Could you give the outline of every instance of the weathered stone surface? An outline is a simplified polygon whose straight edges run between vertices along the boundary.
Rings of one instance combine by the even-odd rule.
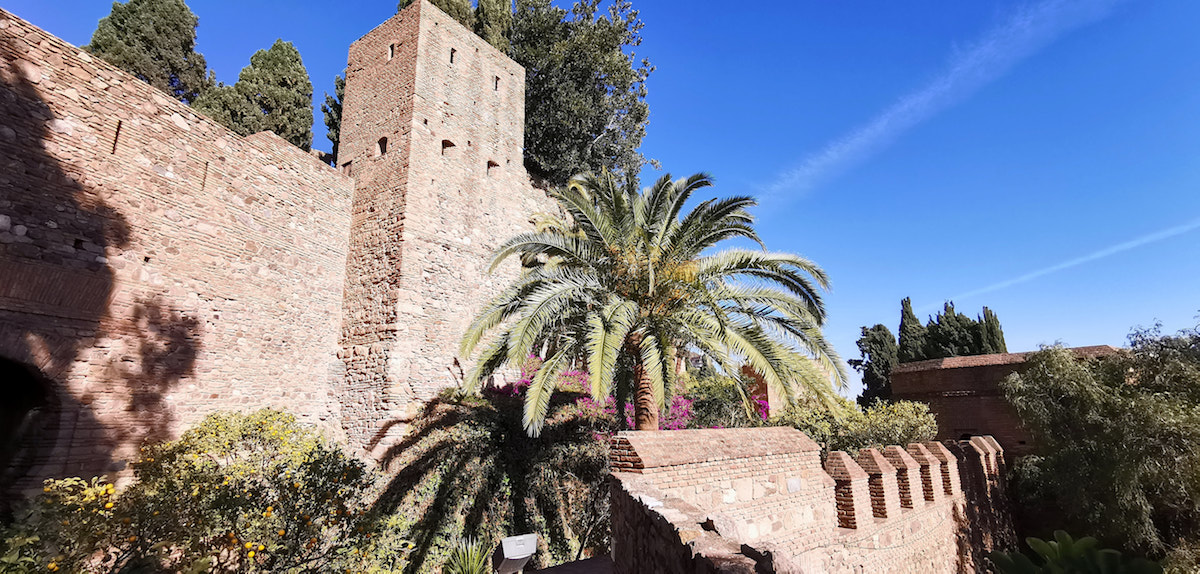
[[[615,572],[709,572],[728,563],[734,572],[806,572],[853,573],[866,572],[987,572],[983,556],[989,550],[1007,547],[1014,539],[1006,505],[991,502],[1003,500],[1001,475],[987,468],[976,442],[991,445],[991,441],[983,440],[936,449],[956,459],[950,470],[962,474],[962,489],[901,511],[895,476],[898,471],[910,471],[917,489],[922,488],[919,463],[899,446],[861,450],[858,463],[844,452],[830,452],[822,471],[819,449],[794,429],[726,429],[688,432],[622,433],[613,439],[613,455],[640,462],[636,472],[615,472],[612,492],[613,556]],[[720,446],[742,440],[749,446],[743,455],[727,456]],[[784,485],[774,490],[753,491],[749,499],[739,495],[749,485]],[[926,447],[916,444],[920,456],[935,458]],[[870,479],[891,478],[874,489]]]
[[[459,338],[473,313],[518,271],[514,263],[492,276],[486,272],[491,252],[502,239],[528,228],[530,214],[549,208],[545,193],[532,187],[522,165],[524,70],[427,2],[419,0],[351,45],[341,149],[343,166],[332,168],[270,133],[239,136],[129,75],[0,9],[0,361],[0,368],[29,369],[22,383],[37,411],[15,405],[37,419],[23,436],[19,467],[0,476],[25,476],[28,485],[50,475],[121,473],[143,441],[172,437],[211,411],[279,407],[377,454],[417,403],[453,383],[469,365],[456,355]]]

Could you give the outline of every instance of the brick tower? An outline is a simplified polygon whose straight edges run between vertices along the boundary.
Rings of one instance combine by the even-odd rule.
[[[416,400],[426,400],[453,383],[468,364],[456,356],[459,340],[475,312],[518,272],[515,262],[493,275],[486,274],[490,255],[499,242],[529,227],[530,214],[547,208],[546,194],[533,188],[523,167],[524,69],[425,0],[418,0],[350,46],[339,157],[340,168],[355,180],[355,187],[344,303],[341,355],[347,367],[345,387],[341,393],[344,424],[351,438],[371,446]]]

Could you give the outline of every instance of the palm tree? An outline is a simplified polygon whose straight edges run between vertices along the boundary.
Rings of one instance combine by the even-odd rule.
[[[665,388],[676,372],[669,358],[682,348],[704,354],[728,373],[737,373],[736,360],[752,366],[789,404],[806,395],[830,406],[834,383],[843,388],[848,378],[839,358],[819,331],[826,316],[819,290],[828,290],[828,277],[815,263],[794,254],[767,252],[752,226],[753,218],[746,210],[757,202],[744,196],[705,200],[683,214],[685,204],[696,191],[713,184],[707,173],[672,181],[668,173],[640,194],[632,185],[621,190],[610,175],[587,175],[574,178],[567,187],[550,192],[570,219],[543,214],[535,231],[520,234],[503,243],[494,254],[491,269],[516,254],[526,266],[520,277],[482,309],[462,339],[461,356],[470,357],[487,332],[496,330],[465,379],[468,388],[475,388],[504,364],[516,364],[534,351],[546,357],[526,392],[522,424],[531,436],[539,435],[557,378],[567,367],[586,367],[595,399],[608,397],[619,379],[632,384],[636,429],[656,431]],[[725,240],[741,237],[757,243],[762,250],[733,248],[709,254],[703,252]]]

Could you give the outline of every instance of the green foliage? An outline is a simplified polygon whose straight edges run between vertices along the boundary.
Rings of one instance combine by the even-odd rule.
[[[510,48],[508,34],[513,22],[513,11],[512,0],[478,0],[475,15],[475,32],[490,44],[503,52],[508,52]]]
[[[878,400],[889,401],[892,394],[889,378],[892,369],[898,362],[898,348],[896,338],[886,326],[878,324],[870,328],[862,327],[862,337],[856,342],[862,358],[847,362],[862,374],[863,390],[857,402],[864,407],[872,404]]]
[[[397,471],[377,505],[380,511],[401,518],[414,546],[408,572],[424,572],[445,563],[461,539],[472,536],[479,540],[497,540],[505,536],[534,532],[539,533],[539,549],[530,565],[542,567],[576,559],[587,548],[600,555],[608,550],[607,444],[600,439],[614,428],[612,419],[578,407],[574,401],[586,395],[576,392],[558,392],[551,400],[549,417],[541,435],[533,440],[525,434],[521,421],[520,396],[492,396],[488,398],[448,392],[427,404],[404,440],[387,453],[383,462]]]
[[[304,150],[308,150],[312,142],[312,85],[299,53],[289,41],[277,40],[269,49],[256,52],[251,58],[250,64],[241,71],[238,81],[232,86],[219,86],[202,95],[194,104],[194,108],[242,135],[247,135],[261,131],[270,131]]]
[[[755,405],[750,404],[749,392],[744,381],[720,375],[710,375],[688,379],[684,384],[683,395],[692,400],[692,415],[691,428],[733,428],[757,426],[764,424],[755,411]]]
[[[1161,565],[1142,558],[1129,558],[1112,549],[1102,549],[1098,540],[1089,536],[1076,541],[1062,530],[1054,532],[1055,540],[1047,541],[1032,537],[1026,539],[1027,544],[1036,554],[1036,561],[1019,552],[990,552],[988,557],[1001,574],[1159,574],[1164,571]]]
[[[912,310],[911,299],[906,297],[902,300],[901,321],[899,327],[897,358],[900,363],[914,362],[924,359],[924,353],[926,332],[925,328]]]
[[[778,418],[772,419],[771,424],[792,426],[804,432],[821,446],[825,452],[840,450],[855,454],[859,449],[871,447],[880,448],[889,445],[904,445],[932,440],[937,432],[936,418],[925,403],[905,401],[891,403],[877,402],[861,410],[848,401],[839,398],[844,404],[843,408],[835,412],[806,405],[799,405],[790,409]]]
[[[1047,348],[1029,357],[1025,370],[1004,380],[1000,386],[1037,443],[1040,456],[1024,457],[1015,467],[1013,483],[1026,514],[1033,514],[1042,524],[1090,529],[1106,540],[1156,557],[1200,540],[1200,455],[1194,446],[1200,443],[1200,404],[1196,401],[1200,382],[1200,332],[1191,329],[1174,336],[1162,336],[1154,329],[1131,335],[1132,352],[1098,361],[1083,361],[1061,347]]]
[[[491,574],[490,553],[491,545],[482,540],[477,540],[473,538],[467,538],[455,546],[442,569],[443,574]]]
[[[618,0],[609,4],[606,15],[601,13],[599,0],[577,0],[570,11],[553,6],[550,0],[517,0],[510,35],[510,57],[526,68],[525,162],[530,172],[558,186],[579,172],[618,172],[633,180],[646,160],[638,151],[648,119],[645,82],[653,68],[646,59],[638,60],[632,50],[642,42],[640,34],[643,24],[628,0]]]
[[[194,51],[198,19],[182,0],[130,0],[125,3],[114,2],[110,15],[100,20],[90,42],[85,49],[181,101],[191,103],[214,82],[208,73],[204,56]]]
[[[738,249],[701,255],[725,239],[739,237],[760,243],[747,208],[756,203],[749,196],[705,200],[686,212],[683,207],[695,192],[712,184],[707,174],[673,181],[666,175],[643,192],[631,185],[619,186],[611,175],[581,177],[550,193],[571,220],[545,214],[537,231],[520,234],[504,242],[494,254],[492,269],[516,254],[527,266],[521,276],[480,311],[464,336],[460,354],[470,356],[488,331],[498,331],[467,374],[467,387],[473,388],[504,364],[515,364],[542,347],[553,350],[531,381],[524,408],[524,424],[531,437],[540,433],[555,379],[576,360],[588,367],[592,396],[601,401],[622,387],[633,389],[637,429],[659,429],[657,417],[676,375],[669,354],[687,347],[714,360],[727,373],[739,371],[738,356],[762,375],[767,385],[790,403],[805,395],[832,406],[832,378],[842,387],[847,379],[841,362],[820,331],[826,316],[820,290],[828,288],[828,277],[815,263],[794,254]]]
[[[335,86],[334,96],[325,93],[325,101],[321,108],[324,116],[324,122],[327,128],[327,138],[332,142],[331,163],[336,166],[340,140],[340,127],[342,116],[345,85],[345,78],[341,75],[337,75],[334,82]]]
[[[364,503],[376,477],[363,463],[344,454],[313,431],[297,425],[292,416],[265,409],[249,415],[212,414],[175,441],[144,448],[141,459],[134,464],[135,482],[118,494],[112,484],[100,478],[48,480],[42,494],[6,535],[6,549],[32,557],[39,565],[71,572],[164,571],[257,572],[320,572],[349,569],[367,572],[391,572],[403,566],[404,547],[397,537],[397,523],[379,522]]]
[[[987,306],[982,309],[982,315],[974,319],[956,311],[953,302],[946,302],[942,311],[930,319],[923,327],[913,312],[910,299],[902,300],[901,318],[897,357],[899,364],[930,359],[998,353],[1006,353],[1007,349],[999,319]]]

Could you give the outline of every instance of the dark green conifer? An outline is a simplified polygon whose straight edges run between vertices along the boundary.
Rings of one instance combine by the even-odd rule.
[[[892,393],[889,380],[891,369],[898,363],[896,338],[886,326],[878,324],[870,328],[862,327],[862,337],[856,342],[862,358],[848,361],[850,365],[861,373],[864,389],[858,400],[859,404],[866,407],[879,400],[890,401]]]
[[[298,51],[289,41],[277,40],[270,49],[257,51],[251,58],[250,64],[242,70],[238,81],[232,86],[220,86],[196,101],[195,108],[243,135],[268,130],[304,150],[308,150],[312,142],[312,86]]]
[[[919,361],[925,358],[924,350],[925,346],[926,329],[913,312],[911,304],[911,299],[906,297],[902,302],[902,311],[899,329],[899,341],[897,354],[899,363]]]
[[[100,20],[90,42],[84,49],[186,103],[191,103],[213,84],[212,76],[208,74],[204,57],[194,50],[198,19],[182,0],[130,0],[126,3],[114,2],[110,15]]]
[[[327,93],[325,95],[325,102],[322,106],[322,111],[324,115],[324,122],[327,128],[327,138],[332,142],[331,162],[336,166],[340,140],[340,132],[345,84],[345,78],[339,74],[335,79],[335,94],[332,96]]]

